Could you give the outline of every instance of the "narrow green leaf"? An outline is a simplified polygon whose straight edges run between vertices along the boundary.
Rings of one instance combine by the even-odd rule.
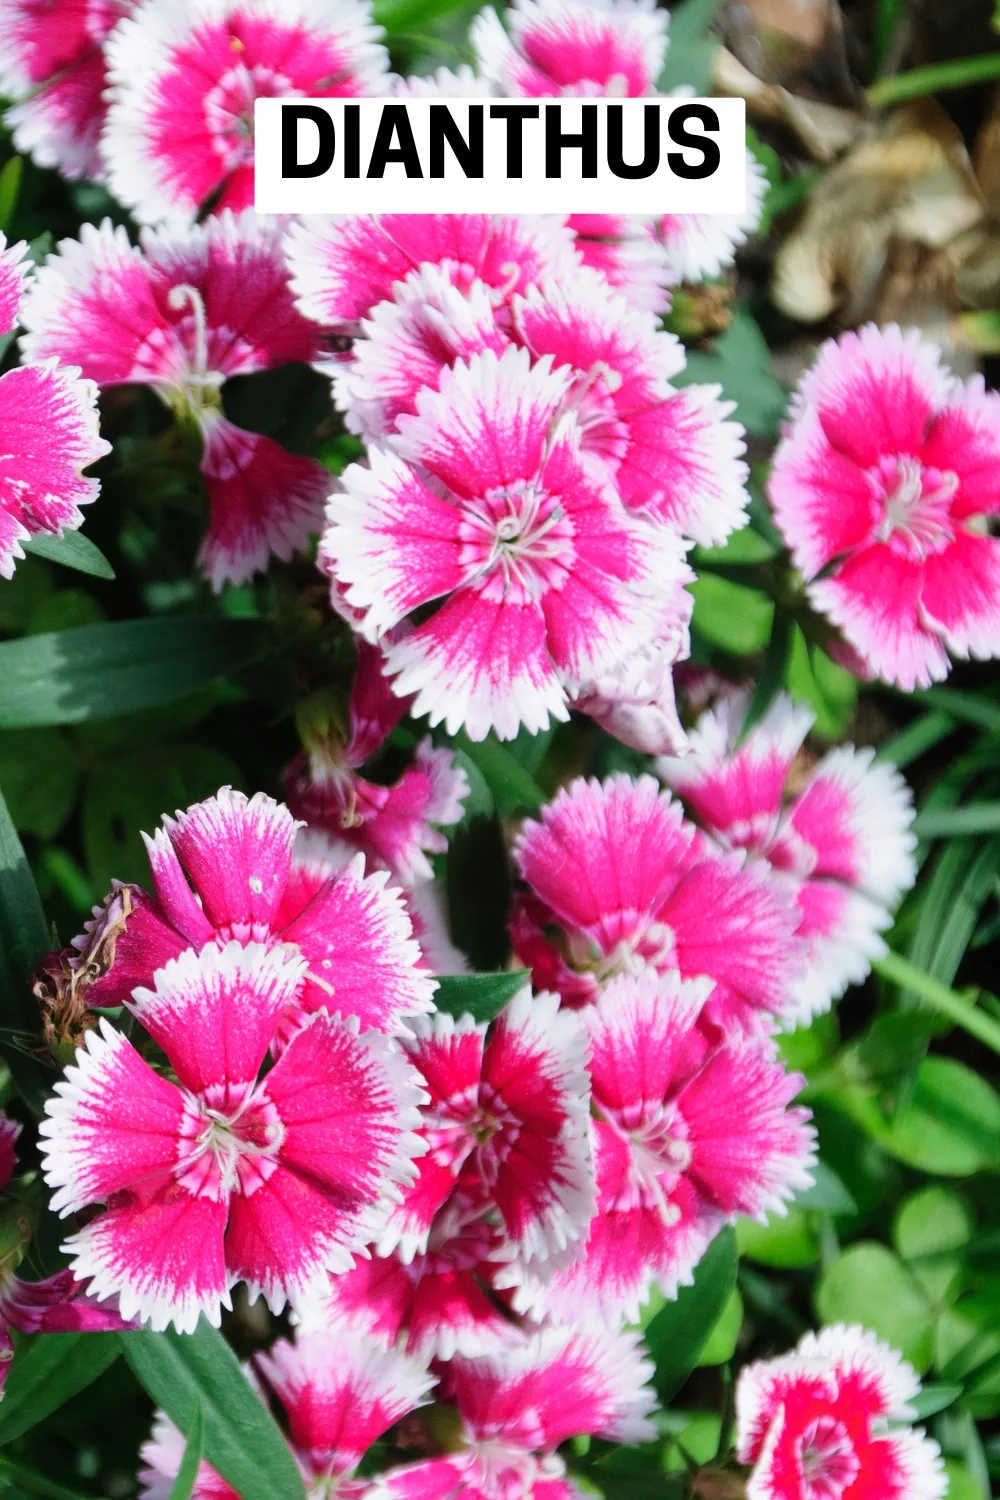
[[[1000,52],[982,54],[931,65],[879,80],[866,90],[867,101],[874,107],[886,107],[939,92],[972,86],[1000,78]]]
[[[937,1383],[924,1385],[916,1396],[908,1398],[907,1404],[913,1409],[913,1420],[922,1422],[948,1408],[963,1395],[963,1388],[958,1385]]]
[[[913,831],[919,838],[926,839],[963,837],[1000,832],[1000,802],[980,802],[949,809],[934,809],[919,813],[913,822]]]
[[[175,701],[202,685],[246,666],[262,649],[260,626],[255,621],[199,616],[178,616],[96,624],[0,643],[0,728],[83,723]]]
[[[661,1402],[667,1403],[684,1383],[696,1366],[698,1359],[736,1284],[738,1260],[735,1232],[728,1226],[714,1240],[696,1269],[692,1286],[681,1288],[675,1301],[666,1304],[645,1329],[645,1341],[656,1366],[655,1386]]]
[[[111,580],[115,578],[114,570],[95,544],[80,531],[68,531],[59,536],[37,536],[24,543],[24,551],[91,576]]]
[[[901,769],[909,765],[931,749],[954,731],[955,723],[952,716],[940,710],[931,710],[919,716],[880,747],[875,758],[879,761],[890,761]]]
[[[784,680],[791,652],[793,637],[793,618],[783,610],[776,610],[770,639],[764,661],[741,730],[741,740],[765,716]]]
[[[670,39],[665,65],[658,82],[659,92],[668,92],[678,85],[694,88],[698,93],[707,92],[713,56],[721,44],[708,34],[708,29],[720,8],[721,0],[683,0],[671,11],[670,28]]]
[[[514,756],[492,735],[481,741],[472,741],[463,733],[457,737],[456,743],[480,771],[494,795],[500,816],[506,817],[519,810],[535,811],[546,802],[545,795],[534,780]]]
[[[14,214],[19,194],[23,170],[23,159],[16,156],[8,160],[0,173],[0,231],[6,231]]]
[[[52,944],[34,879],[4,799],[0,792],[0,1001],[3,1013],[1,1018],[9,1025],[31,1032],[38,1030],[38,1010],[31,993],[30,979],[37,961],[51,948]]]
[[[465,0],[377,0],[374,7],[376,22],[385,28],[394,37],[429,24],[455,11],[463,9]]]
[[[116,1335],[126,1358],[141,1385],[181,1431],[190,1433],[200,1404],[203,1416],[204,1456],[245,1500],[304,1500],[303,1482],[288,1447],[275,1421],[247,1380],[236,1357],[220,1333],[202,1319],[194,1333],[135,1331]]]
[[[203,1454],[203,1413],[200,1399],[195,1408],[194,1420],[188,1434],[183,1461],[169,1493],[168,1500],[191,1500]]]
[[[1000,704],[983,695],[946,687],[935,687],[915,694],[916,699],[930,707],[993,733],[1000,733]]]
[[[911,991],[932,1008],[947,1017],[1000,1055],[1000,1022],[977,1008],[959,994],[925,973],[899,954],[890,951],[881,958],[873,959],[872,968],[885,978],[903,989]]]
[[[496,1017],[513,997],[530,982],[530,976],[527,970],[490,973],[476,973],[439,977],[437,990],[434,997],[437,1008],[457,1018],[464,1014],[471,1014],[477,1022],[490,1021]]]
[[[5,1384],[3,1401],[0,1405],[0,1445],[6,1445],[48,1417],[72,1397],[95,1381],[114,1362],[120,1351],[116,1334],[95,1333],[39,1333],[26,1338],[18,1348]]]

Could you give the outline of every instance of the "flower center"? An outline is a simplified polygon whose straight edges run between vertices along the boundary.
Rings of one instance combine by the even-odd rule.
[[[951,518],[951,504],[958,487],[958,476],[953,472],[926,467],[913,456],[882,458],[869,473],[869,481],[883,509],[883,517],[878,533],[880,541],[895,539],[909,552],[921,557],[943,550],[954,538],[954,528]]]
[[[295,93],[290,80],[275,70],[258,65],[248,67],[241,59],[226,72],[216,86],[207,93],[204,100],[204,113],[213,148],[227,174],[252,163],[254,150],[254,102],[259,97],[287,97]],[[235,52],[241,48],[237,38],[230,38]]]
[[[218,1101],[220,1107],[215,1107],[204,1098],[190,1097],[181,1132],[181,1152],[176,1171],[179,1180],[193,1195],[210,1197],[215,1202],[236,1192],[249,1197],[271,1176],[277,1165],[277,1156],[285,1134],[284,1126],[272,1102],[248,1089],[242,1102],[235,1104],[229,1098]]]
[[[536,484],[523,481],[491,493],[483,499],[468,502],[463,509],[461,532],[466,562],[481,578],[490,575],[501,583],[504,593],[516,590],[535,601],[554,584],[565,569],[571,544],[572,526],[559,502]]]
[[[803,1482],[802,1500],[838,1500],[858,1476],[860,1464],[845,1426],[832,1416],[820,1416],[805,1428],[798,1442],[798,1452]]]

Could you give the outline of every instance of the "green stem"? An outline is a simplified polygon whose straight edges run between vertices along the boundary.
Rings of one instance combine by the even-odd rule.
[[[892,984],[916,994],[930,1006],[1000,1055],[1000,1022],[971,1004],[960,995],[895,952],[890,951],[882,958],[874,960],[872,968]]]
[[[866,89],[866,99],[873,107],[883,107],[939,92],[1000,78],[1000,53],[990,53],[932,65],[879,80]]]

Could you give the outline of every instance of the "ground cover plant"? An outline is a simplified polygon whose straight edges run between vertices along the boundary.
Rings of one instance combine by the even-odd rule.
[[[0,0],[0,348],[0,1495],[92,1500],[985,1500],[1000,1472],[1000,1001],[993,969],[1000,928],[1000,394],[1000,18],[976,0],[940,7],[889,0],[520,0],[501,11],[444,0]],[[681,91],[746,98],[748,207],[744,216],[257,218],[252,207],[255,96],[653,94]]]

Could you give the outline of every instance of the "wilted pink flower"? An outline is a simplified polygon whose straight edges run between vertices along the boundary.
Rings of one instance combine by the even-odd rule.
[[[590,683],[583,684],[572,706],[594,719],[617,740],[646,755],[680,754],[688,741],[677,711],[673,673],[674,664],[687,658],[690,650],[689,625],[694,597],[679,584],[667,599],[655,637]]]
[[[110,968],[86,990],[90,1007],[114,1007],[128,1002],[136,985],[150,985],[156,970],[191,947],[199,951],[235,939],[299,953],[305,962],[279,1029],[280,1039],[285,1041],[308,1016],[323,1008],[359,1018],[364,1027],[391,1031],[403,1016],[429,1010],[435,983],[415,965],[420,958],[400,896],[381,870],[365,877],[363,856],[316,884],[301,882],[292,866],[296,824],[287,809],[259,792],[251,798],[224,787],[218,795],[163,820],[165,826],[146,842],[152,875],[153,896],[136,886],[118,886],[75,946],[84,951],[103,930],[117,929]]]
[[[582,451],[581,426],[562,408],[570,386],[569,370],[553,371],[547,359],[532,365],[526,351],[509,349],[501,359],[489,352],[444,372],[439,390],[422,392],[414,417],[401,417],[392,449],[371,448],[368,468],[352,464],[342,476],[343,493],[331,497],[324,551],[351,606],[364,611],[364,633],[373,640],[434,601],[437,611],[384,649],[395,692],[416,695],[413,713],[479,740],[493,728],[501,738],[513,738],[522,726],[533,732],[568,716],[567,697],[580,685],[648,639],[656,624],[655,598],[684,569],[680,544],[672,535],[632,519],[622,508],[602,469]]]
[[[805,1335],[791,1354],[745,1366],[737,1385],[737,1460],[753,1467],[746,1489],[748,1500],[912,1500],[941,1500],[949,1488],[938,1444],[903,1423],[913,1419],[910,1403],[920,1390],[917,1374],[895,1351],[859,1326],[834,1325]]]
[[[946,677],[950,656],[988,658],[1000,655],[1000,541],[988,534],[988,521],[1000,502],[1000,395],[987,391],[980,376],[962,384],[941,366],[939,350],[914,331],[868,326],[826,343],[793,397],[786,433],[775,457],[769,490],[776,517],[816,608],[832,620],[872,673],[908,691]]]
[[[590,1051],[599,1204],[581,1255],[567,1267],[559,1263],[547,1279],[545,1266],[526,1276],[511,1275],[515,1307],[544,1311],[560,1322],[571,1322],[583,1305],[615,1322],[623,1313],[634,1319],[653,1281],[670,1297],[691,1280],[693,1269],[720,1228],[741,1214],[759,1218],[785,1211],[785,1201],[811,1181],[813,1138],[806,1109],[788,1107],[805,1080],[787,1072],[763,1045],[738,1036],[707,1044],[696,1026],[710,983],[648,973],[611,980],[596,1005],[584,1013]]]
[[[756,1031],[787,1014],[802,956],[792,934],[798,919],[794,904],[760,872],[744,867],[743,856],[718,854],[683,817],[681,806],[662,793],[653,778],[618,775],[603,781],[576,779],[541,811],[541,822],[526,821],[514,851],[518,867],[530,890],[517,905],[511,930],[516,953],[533,968],[536,984],[556,988],[570,1004],[596,999],[603,984],[618,973],[677,970],[682,978],[709,977],[714,985],[702,1015],[705,1024]]]
[[[475,280],[483,282],[499,306],[546,276],[555,278],[576,264],[572,236],[562,219],[548,216],[448,215],[351,215],[312,220],[292,226],[285,245],[294,288],[302,313],[327,329],[352,331],[380,303],[393,298],[395,284],[426,265],[442,267],[457,287],[465,292]]]
[[[655,7],[654,0],[515,0],[505,11],[507,30],[493,8],[483,9],[471,24],[470,37],[480,71],[506,95],[538,96],[583,95],[641,96],[653,93],[666,56],[669,13]]]
[[[204,227],[169,237],[145,229],[138,247],[131,246],[124,228],[82,226],[80,241],[64,240],[39,272],[25,306],[23,350],[29,358],[57,357],[77,364],[102,387],[139,383],[149,385],[182,419],[196,422],[203,440],[202,470],[210,502],[210,525],[198,559],[215,588],[244,580],[265,567],[271,555],[287,559],[320,527],[323,503],[332,484],[326,470],[315,460],[289,452],[268,438],[236,427],[223,416],[221,389],[227,379],[314,358],[318,350],[316,332],[294,307],[280,246],[280,233],[250,215],[238,219],[227,213]]]
[[[53,536],[79,527],[83,519],[80,507],[96,499],[100,487],[97,479],[83,477],[82,471],[109,451],[109,444],[98,435],[97,388],[90,379],[81,379],[75,360],[63,365],[58,358],[47,358],[38,363],[26,364],[0,375],[0,578],[11,578],[16,561],[25,555],[21,544],[35,536]],[[0,339],[14,330],[20,319],[26,248],[25,244],[9,245],[0,233]]]
[[[41,166],[58,168],[65,176],[97,178],[102,174],[98,143],[106,112],[103,96],[108,81],[103,46],[115,24],[133,9],[134,0],[0,0],[0,93],[17,101],[4,116],[18,150],[31,155]]]
[[[421,1092],[414,1071],[378,1032],[359,1035],[358,1022],[319,1011],[294,1035],[274,1067],[260,1080],[261,1067],[302,982],[306,960],[285,949],[235,941],[185,953],[158,970],[151,989],[136,988],[128,1006],[166,1054],[178,1084],[158,1075],[123,1034],[104,1021],[92,1032],[46,1105],[47,1118],[40,1128],[53,1209],[65,1216],[98,1203],[105,1209],[67,1242],[74,1272],[100,1300],[117,1293],[124,1317],[137,1316],[157,1329],[193,1330],[201,1313],[217,1325],[233,1285],[242,1280],[277,1312],[288,1300],[307,1296],[329,1270],[344,1271],[375,1235],[422,1145],[413,1133]]]
[[[112,192],[142,222],[186,226],[207,212],[252,209],[254,170],[254,104],[258,97],[359,97],[385,92],[387,57],[366,0],[192,0],[180,7],[171,0],[147,0],[114,33],[107,50],[112,99],[101,147]]]
[[[509,1004],[491,1027],[442,1013],[412,1023],[412,1034],[401,1043],[431,1097],[422,1113],[422,1133],[429,1146],[415,1181],[389,1217],[379,1248],[383,1253],[398,1247],[404,1261],[426,1249],[434,1218],[459,1183],[499,1217],[509,1246],[526,1259],[547,1258],[583,1236],[593,1210],[593,1177],[588,1126],[590,1095],[584,1031],[573,1013],[559,1012],[557,995],[534,995],[526,986]]]
[[[454,1454],[392,1469],[374,1483],[370,1500],[539,1500],[572,1500],[579,1493],[554,1450],[572,1436],[586,1434],[634,1444],[655,1434],[649,1417],[656,1400],[647,1383],[653,1372],[634,1333],[613,1333],[597,1325],[570,1329],[548,1329],[520,1346],[478,1359],[457,1358],[450,1362],[442,1378],[442,1395],[454,1399],[462,1420],[466,1446]]]
[[[768,180],[762,166],[754,154],[748,150],[746,156],[746,174],[747,192],[745,210],[737,214],[687,214],[662,216],[656,220],[655,233],[664,252],[670,284],[685,282],[695,283],[719,277],[734,262],[737,249],[745,243],[758,227],[768,186]]]
[[[805,1021],[827,1008],[849,984],[862,982],[872,959],[886,951],[879,933],[892,923],[891,911],[915,877],[912,797],[900,774],[892,766],[873,763],[874,751],[838,746],[798,780],[794,795],[787,783],[813,716],[780,694],[763,720],[740,738],[750,695],[744,692],[729,695],[699,719],[684,757],[659,761],[657,772],[684,799],[695,818],[725,850],[745,849],[752,858],[764,860],[799,906],[798,936],[806,943],[805,969],[794,982],[796,1020]]]
[[[584,265],[601,272],[612,286],[624,293],[634,307],[660,315],[665,314],[670,308],[669,286],[672,279],[665,252],[656,236],[653,219],[616,215],[579,214],[570,216],[568,223],[574,233],[577,252]]]

